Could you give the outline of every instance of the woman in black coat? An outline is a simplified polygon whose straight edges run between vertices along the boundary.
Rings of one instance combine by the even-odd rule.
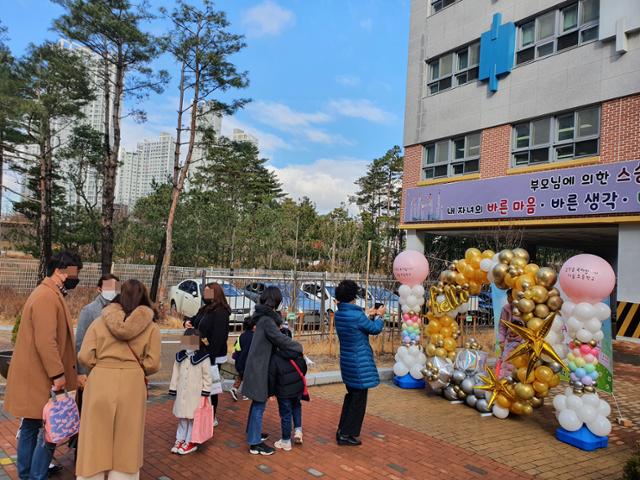
[[[203,292],[204,304],[191,321],[193,327],[197,329],[207,348],[211,361],[213,371],[217,367],[219,373],[221,365],[227,362],[227,344],[229,333],[229,322],[231,311],[222,288],[218,283],[213,282],[206,285]],[[211,395],[211,402],[216,412],[218,404],[218,394]],[[218,425],[217,416],[213,425]]]
[[[262,420],[269,393],[269,372],[270,360],[276,350],[287,351],[302,354],[303,350],[302,345],[280,332],[279,328],[282,322],[282,316],[276,311],[282,302],[282,292],[276,287],[267,287],[261,295],[253,317],[256,323],[256,329],[251,344],[244,371],[242,393],[252,399],[247,428],[247,441],[250,447],[250,453],[256,455],[270,455],[274,453],[274,449],[262,442]]]

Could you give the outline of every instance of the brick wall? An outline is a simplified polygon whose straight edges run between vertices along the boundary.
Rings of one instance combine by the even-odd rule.
[[[422,173],[423,145],[413,145],[411,146],[405,147],[404,153],[403,176],[403,195],[400,214],[401,222],[404,217],[404,208],[405,200],[404,196],[407,190],[416,186],[418,182],[422,179]]]
[[[601,113],[601,163],[612,163],[622,161],[640,159],[640,95],[634,95],[609,101],[603,103]]]
[[[480,173],[482,178],[491,178],[505,175],[510,165],[510,148],[511,126],[507,124],[483,130],[481,142]]]

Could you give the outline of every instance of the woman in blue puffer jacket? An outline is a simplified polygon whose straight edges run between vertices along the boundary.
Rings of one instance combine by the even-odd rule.
[[[340,345],[340,363],[342,378],[347,390],[344,401],[336,438],[338,445],[347,445],[354,446],[362,444],[359,438],[366,410],[368,389],[372,388],[378,385],[380,381],[369,340],[369,335],[378,335],[383,329],[384,306],[380,309],[368,312],[375,315],[375,319],[371,320],[360,306],[355,304],[359,288],[353,280],[345,280],[340,283],[336,289],[335,296],[338,302],[338,310],[335,315],[335,323]]]

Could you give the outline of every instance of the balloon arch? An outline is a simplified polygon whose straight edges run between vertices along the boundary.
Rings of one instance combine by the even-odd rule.
[[[507,249],[497,252],[468,248],[463,259],[453,261],[439,276],[438,282],[427,290],[422,286],[429,274],[429,264],[424,255],[415,251],[404,251],[394,260],[394,275],[401,285],[398,291],[402,310],[402,345],[398,349],[394,371],[396,384],[406,388],[421,388],[427,383],[431,390],[454,402],[463,402],[481,412],[503,419],[511,415],[529,415],[543,404],[551,389],[559,385],[563,374],[568,374],[569,385],[563,394],[556,395],[553,402],[559,424],[557,438],[585,449],[606,446],[606,437],[611,429],[609,404],[597,395],[598,366],[603,338],[602,324],[610,318],[610,307],[602,301],[610,295],[615,285],[615,275],[610,265],[600,257],[586,254],[574,256],[564,263],[559,273],[552,267],[542,267],[530,261],[529,253],[523,248]],[[503,349],[493,368],[489,367],[488,354],[473,337],[462,342],[458,317],[469,310],[469,299],[488,287],[511,291],[511,302],[503,308],[500,327]]]

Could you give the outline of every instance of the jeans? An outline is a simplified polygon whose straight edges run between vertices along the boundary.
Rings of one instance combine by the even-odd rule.
[[[360,436],[362,426],[366,410],[368,389],[355,389],[347,386],[347,393],[344,399],[338,430],[339,433],[346,436],[352,436],[356,437]]]
[[[18,475],[21,480],[46,480],[48,477],[48,470],[55,448],[55,444],[47,443],[44,440],[43,422],[39,419],[28,419],[24,418],[21,423],[17,448],[17,459]]]
[[[252,401],[251,408],[250,406],[247,428],[247,443],[250,445],[259,445],[262,441],[261,437],[263,417],[266,405],[266,402]]]
[[[300,398],[278,398],[279,413],[281,420],[282,440],[291,440],[292,422],[292,418],[294,428],[301,429],[302,425],[302,408]]]
[[[191,441],[193,426],[193,419],[179,418],[178,422],[178,426],[176,434],[176,441],[182,441],[180,442],[190,443]]]

